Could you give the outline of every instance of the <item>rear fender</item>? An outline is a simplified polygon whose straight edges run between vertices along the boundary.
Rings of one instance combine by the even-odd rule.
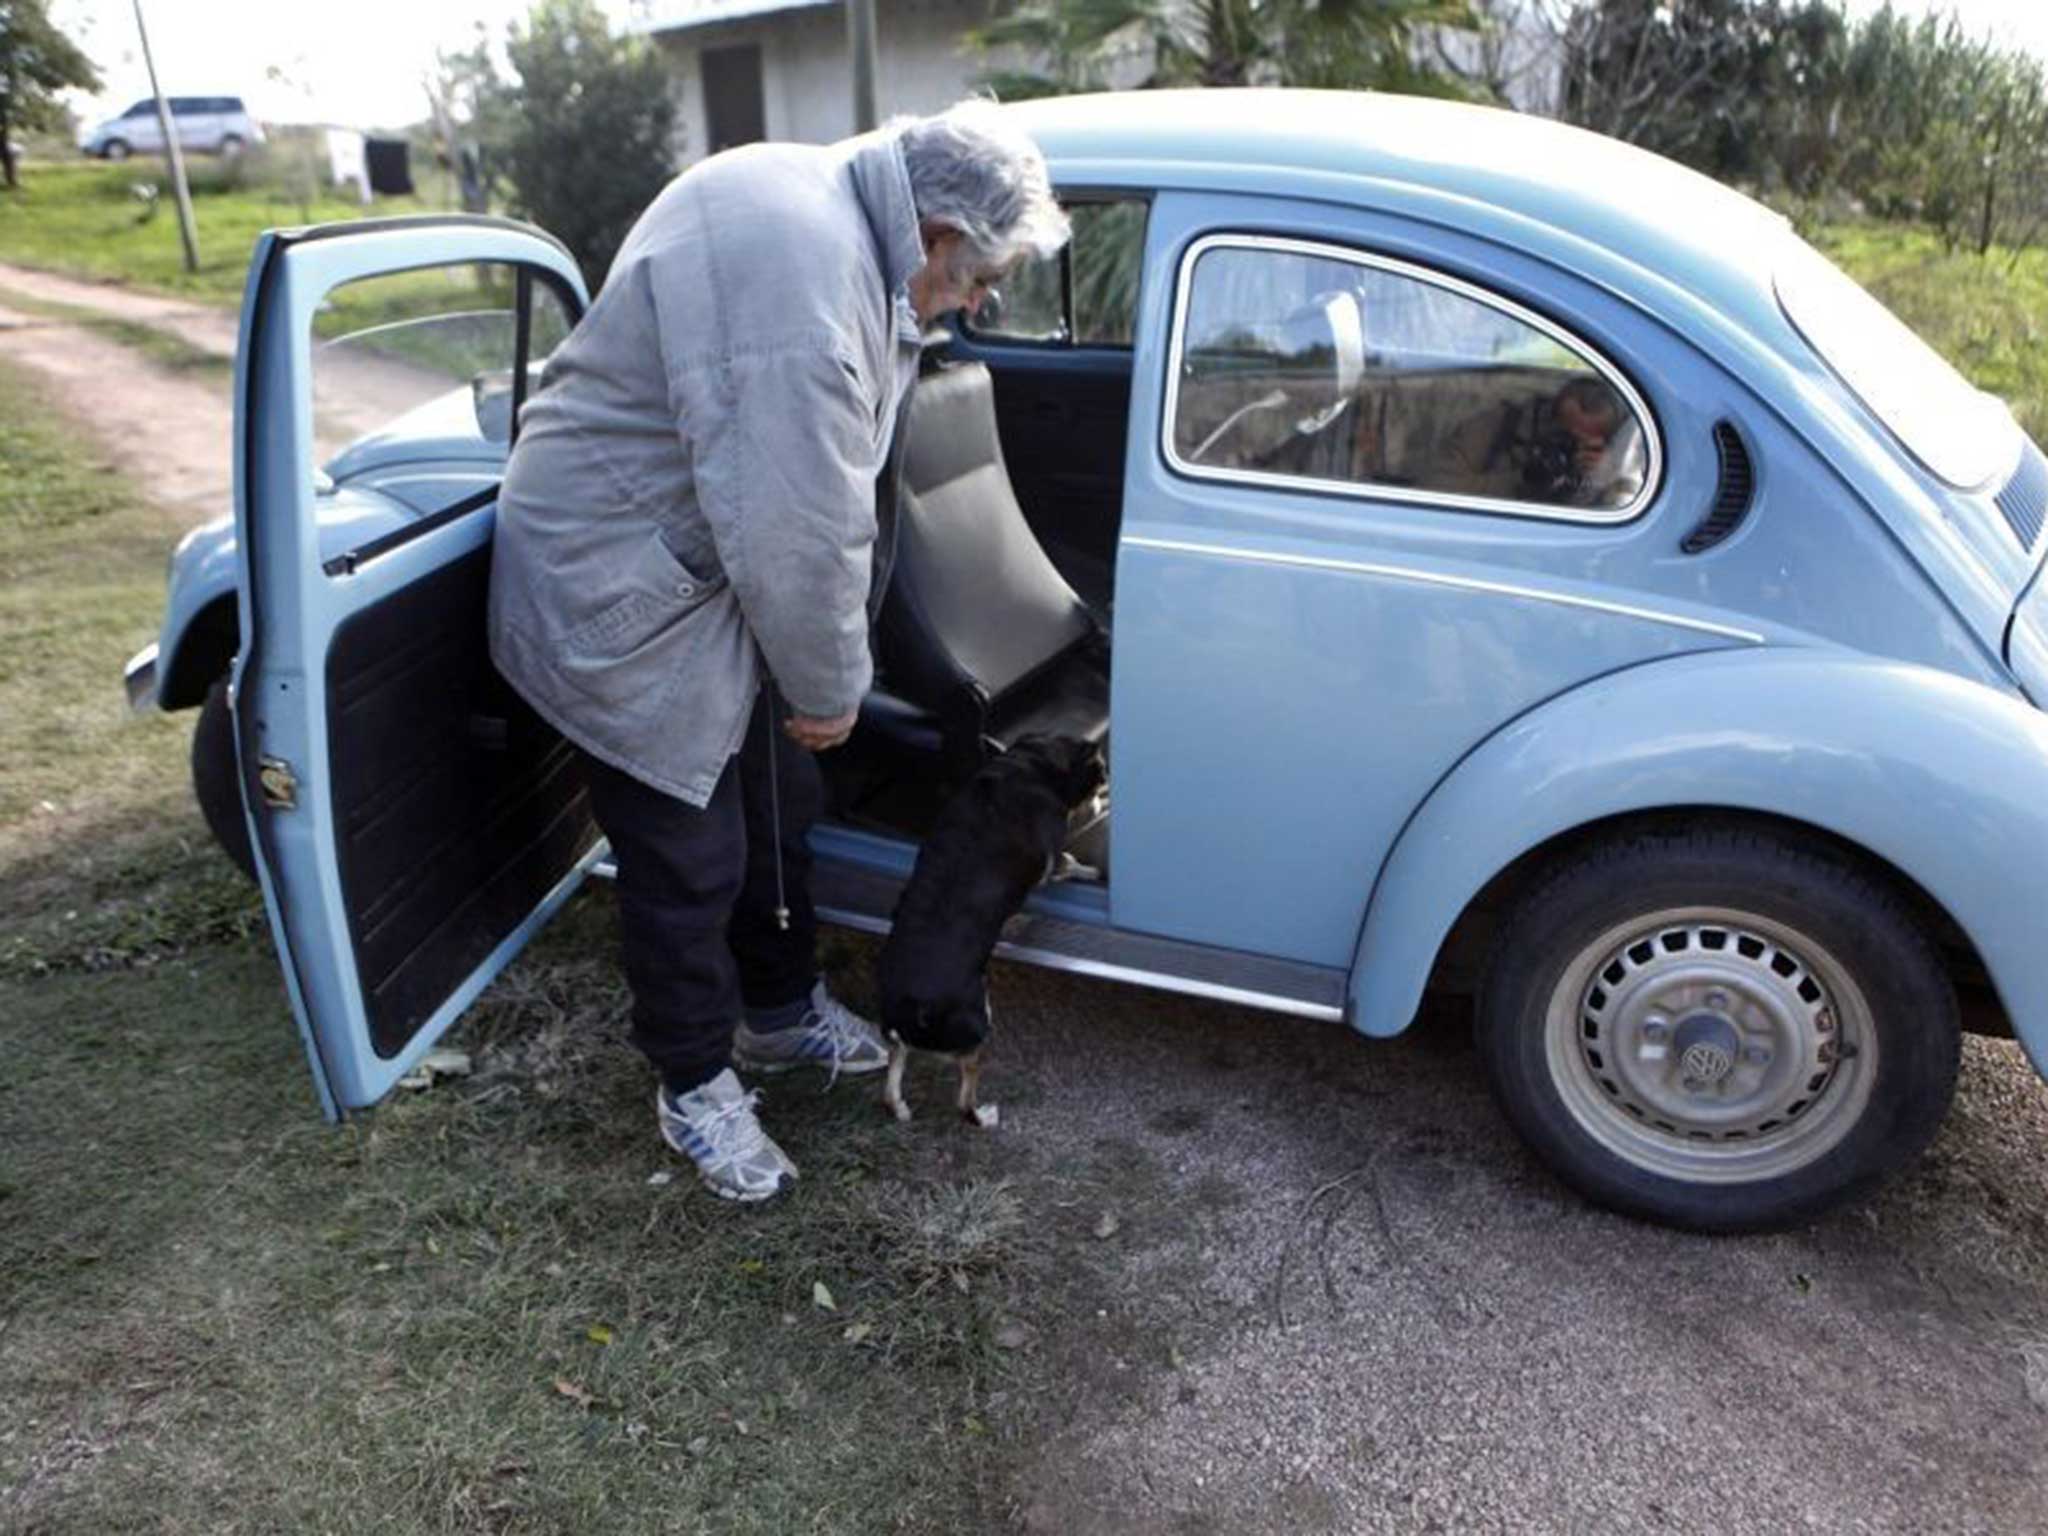
[[[1556,836],[1616,815],[1676,807],[1720,807],[1794,819],[1833,833],[1904,871],[1950,914],[1973,943],[2035,1069],[2048,1077],[2048,950],[2041,919],[2048,906],[2048,719],[2018,698],[1941,671],[1836,651],[1778,649],[1699,653],[1644,665],[1585,684],[1514,721],[1471,752],[1422,802],[1383,867],[1367,910],[1352,970],[1349,1017],[1366,1035],[1393,1036],[1412,1021],[1442,942],[1478,891],[1513,861]]]

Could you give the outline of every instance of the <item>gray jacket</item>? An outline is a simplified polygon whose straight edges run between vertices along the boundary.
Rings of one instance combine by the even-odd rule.
[[[904,286],[924,257],[907,173],[894,136],[875,133],[834,146],[756,145],[716,156],[675,179],[634,225],[590,311],[552,358],[523,414],[498,506],[489,614],[492,656],[503,674],[546,720],[595,756],[695,806],[704,804],[741,739],[766,666],[794,713],[833,718],[855,709],[870,685],[869,612],[876,539],[876,486],[900,407],[916,375],[919,329]]]

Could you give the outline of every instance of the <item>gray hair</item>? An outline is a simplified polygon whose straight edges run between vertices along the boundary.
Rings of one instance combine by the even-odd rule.
[[[1039,148],[990,100],[969,97],[935,116],[902,120],[889,125],[899,136],[918,217],[957,230],[964,236],[953,276],[964,276],[974,268],[1006,268],[1021,256],[1049,257],[1069,238],[1069,223],[1052,194],[1045,162]]]

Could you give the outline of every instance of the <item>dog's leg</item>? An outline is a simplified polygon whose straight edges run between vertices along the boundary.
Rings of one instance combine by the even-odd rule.
[[[884,1105],[899,1123],[912,1120],[912,1112],[902,1096],[902,1080],[909,1050],[898,1035],[891,1031],[889,1061],[886,1074],[883,1099]]]
[[[1049,882],[1077,881],[1088,882],[1099,882],[1102,876],[1099,869],[1081,862],[1070,853],[1063,851],[1057,855],[1048,875]]]
[[[960,1082],[958,1105],[961,1116],[970,1123],[981,1125],[982,1121],[978,1111],[978,1080],[985,1047],[979,1047],[959,1058]]]

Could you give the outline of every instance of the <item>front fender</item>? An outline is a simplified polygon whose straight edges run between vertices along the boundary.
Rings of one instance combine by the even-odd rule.
[[[1354,1025],[1368,1035],[1395,1035],[1412,1020],[1441,944],[1478,890],[1512,861],[1556,836],[1610,816],[1670,807],[1718,807],[1789,817],[1832,832],[1896,866],[1941,904],[1971,939],[2037,1072],[2048,1069],[2048,718],[2017,698],[1947,673],[1828,649],[1712,651],[1647,664],[1590,682],[1515,720],[1471,752],[1425,799],[1386,860],[1369,904],[1352,970],[1350,1008]]]
[[[167,711],[200,705],[214,679],[222,675],[233,654],[238,625],[236,532],[232,516],[207,522],[185,534],[172,553],[167,580],[166,609],[158,640],[156,670],[157,705]],[[417,518],[417,512],[397,497],[366,488],[344,487],[319,501],[319,543],[323,556],[341,553]]]

